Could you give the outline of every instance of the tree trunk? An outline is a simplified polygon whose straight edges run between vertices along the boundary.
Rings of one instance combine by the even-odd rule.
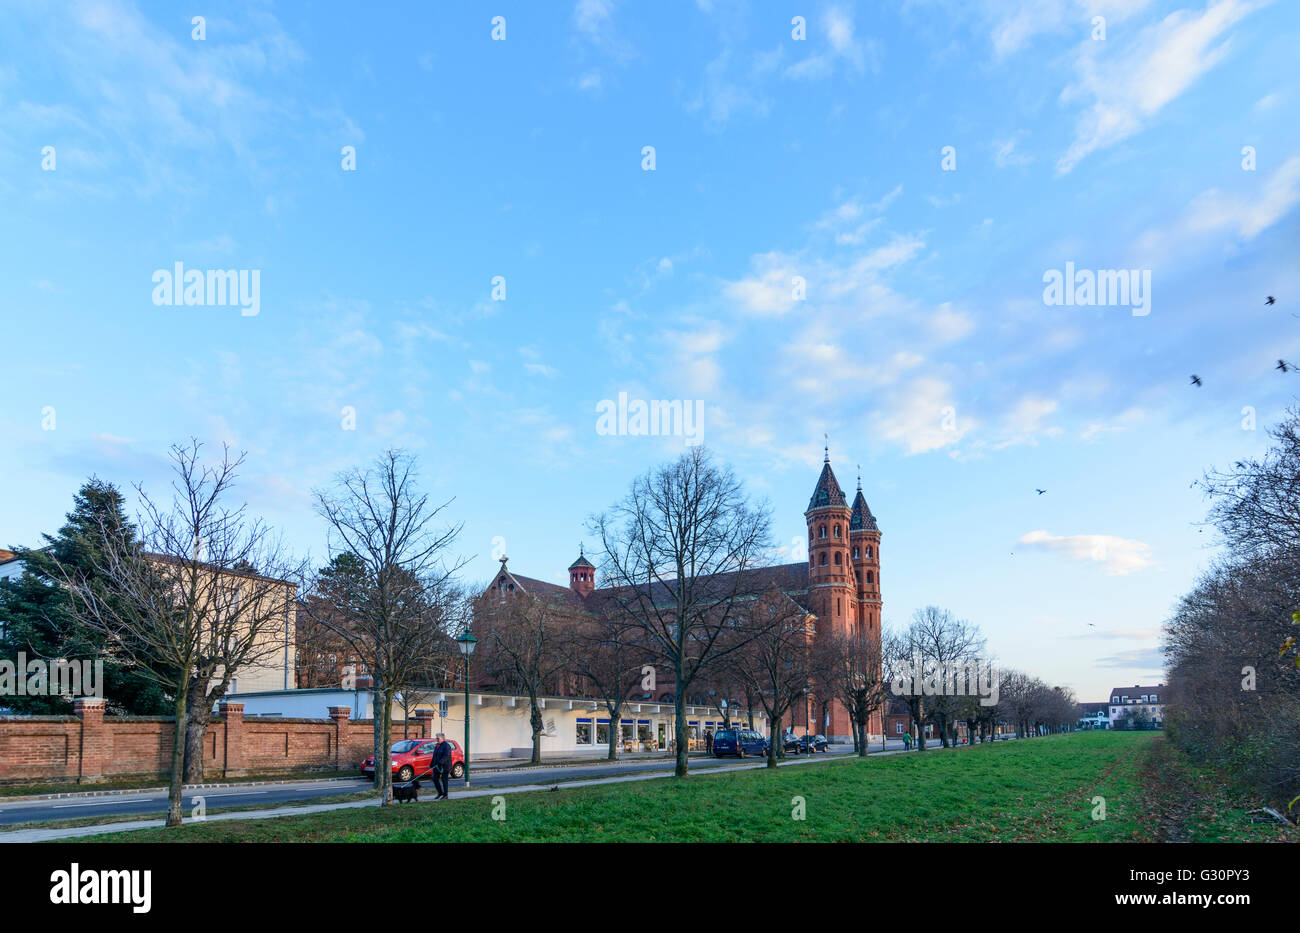
[[[391,737],[391,709],[395,690],[385,687],[382,691],[383,707],[375,710],[376,717],[382,716],[380,727],[380,744],[382,751],[382,759],[378,754],[375,761],[382,806],[389,806],[392,802]]]
[[[539,706],[535,695],[530,692],[530,725],[532,732],[532,753],[530,764],[535,765],[541,764],[541,750],[540,741],[544,726]]]
[[[618,733],[621,723],[621,717],[617,712],[610,710],[610,723],[608,735],[608,760],[613,761],[617,759],[617,745]]]
[[[187,728],[187,690],[178,688],[174,703],[174,725],[172,766],[169,784],[168,803],[168,813],[165,825],[169,827],[181,826],[182,822],[183,788],[183,775]]]
[[[207,729],[211,720],[211,703],[205,706],[203,702],[204,698],[196,688],[190,688],[187,699],[185,753],[183,769],[184,782],[188,784],[202,783],[205,777],[204,744]]]
[[[674,773],[676,777],[684,777],[688,775],[687,729],[684,695],[684,689],[679,676],[675,688],[674,704],[676,720],[675,728],[676,742],[675,768]]]
[[[778,765],[777,759],[779,750],[783,744],[781,733],[782,718],[779,716],[775,716],[770,723],[772,737],[769,743],[767,758],[767,768],[776,768]]]

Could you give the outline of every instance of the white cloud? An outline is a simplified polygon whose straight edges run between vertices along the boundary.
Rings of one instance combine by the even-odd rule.
[[[1032,548],[1060,553],[1070,560],[1100,564],[1107,575],[1126,575],[1153,565],[1150,556],[1150,546],[1141,541],[1102,534],[1084,534],[1063,536],[1053,535],[1044,530],[1034,530],[1021,537],[1020,543]]]
[[[1062,101],[1084,99],[1093,102],[1077,122],[1074,141],[1057,163],[1057,173],[1067,173],[1089,154],[1124,140],[1141,129],[1144,122],[1185,91],[1226,56],[1229,42],[1219,40],[1229,28],[1257,7],[1243,0],[1217,0],[1199,15],[1186,10],[1177,11],[1141,31],[1136,38],[1116,53],[1113,36],[1102,43],[1087,39],[1080,45],[1076,63],[1080,77],[1062,92]]]
[[[1216,234],[1228,234],[1248,241],[1276,223],[1300,203],[1300,156],[1292,156],[1265,179],[1257,195],[1229,194],[1217,189],[1209,189],[1196,196],[1175,222],[1166,227],[1149,229],[1139,236],[1135,244],[1138,257],[1149,267],[1171,256],[1188,256],[1194,247]],[[1246,176],[1252,182],[1254,176]]]
[[[968,417],[952,417],[956,409],[949,384],[938,378],[926,376],[916,379],[904,389],[894,393],[888,406],[874,413],[872,431],[875,435],[903,446],[908,454],[919,454],[955,445],[970,431],[976,427],[976,422]]]
[[[830,8],[824,15],[821,22],[828,46],[825,50],[811,55],[785,69],[784,76],[794,80],[811,80],[823,78],[832,74],[837,63],[844,62],[858,74],[864,73],[869,61],[873,71],[878,69],[877,59],[878,51],[875,41],[860,41],[855,35],[854,23],[850,13],[841,8]]]

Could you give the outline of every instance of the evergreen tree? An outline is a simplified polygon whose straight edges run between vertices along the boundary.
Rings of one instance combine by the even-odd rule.
[[[124,496],[111,484],[92,476],[74,496],[74,507],[56,536],[44,535],[45,545],[38,549],[14,548],[25,569],[18,578],[0,582],[0,656],[16,663],[20,652],[29,660],[103,660],[104,696],[109,713],[165,716],[171,706],[161,687],[141,674],[128,662],[105,655],[104,638],[77,622],[71,610],[70,597],[58,583],[57,563],[94,578],[102,530],[133,542],[137,531],[124,512]],[[15,696],[0,698],[0,704],[20,714],[65,714],[72,711],[69,698],[54,696]]]

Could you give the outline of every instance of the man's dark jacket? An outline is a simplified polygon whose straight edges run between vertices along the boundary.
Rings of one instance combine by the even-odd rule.
[[[435,747],[432,760],[432,768],[437,770],[446,772],[451,770],[452,764],[452,747],[450,743],[444,740]]]

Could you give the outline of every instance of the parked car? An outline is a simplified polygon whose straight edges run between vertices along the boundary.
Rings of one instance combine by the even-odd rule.
[[[799,751],[802,753],[807,753],[811,747],[812,752],[827,752],[829,743],[827,739],[824,735],[819,734],[815,735],[801,737],[799,741]]]
[[[799,752],[801,749],[801,738],[793,733],[784,733],[782,739],[782,747],[784,752]]]
[[[393,743],[390,750],[391,766],[394,780],[399,783],[406,783],[417,777],[426,777],[431,770],[433,752],[438,742],[432,739],[404,740]],[[452,748],[452,766],[450,774],[451,778],[460,778],[464,776],[464,754],[457,742],[447,739]],[[361,765],[361,776],[374,779],[374,755],[365,758]]]
[[[768,740],[757,731],[734,729],[722,729],[715,734],[713,744],[713,757],[735,756],[741,758],[751,755],[758,756],[766,755],[768,750]]]

